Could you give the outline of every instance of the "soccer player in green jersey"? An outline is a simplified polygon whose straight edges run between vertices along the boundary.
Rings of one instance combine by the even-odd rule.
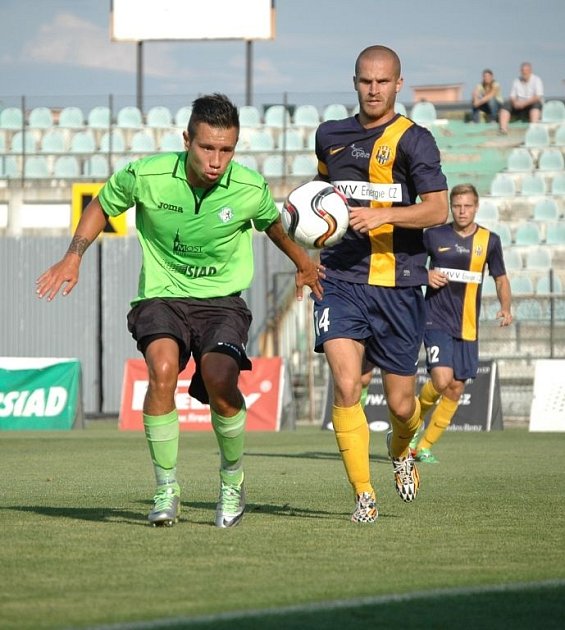
[[[263,231],[296,265],[296,295],[301,300],[304,286],[309,286],[318,299],[322,294],[320,281],[324,269],[285,234],[279,213],[263,176],[232,161],[239,135],[239,118],[237,109],[224,94],[212,94],[195,99],[187,130],[183,132],[185,152],[165,153],[139,159],[113,174],[84,211],[65,256],[37,279],[37,295],[51,301],[60,290],[67,296],[77,283],[82,255],[105,227],[108,216],[116,216],[135,206],[137,232],[143,255],[137,295],[128,316],[128,327],[147,363],[149,380],[143,411],[144,426],[155,473],[157,487],[148,520],[152,525],[173,525],[180,514],[180,490],[176,473],[179,436],[179,422],[174,397],[178,376],[192,355],[197,366],[188,393],[211,407],[211,420],[220,450],[220,493],[214,522],[220,529],[237,525],[243,516],[245,501],[242,463],[246,409],[238,384],[239,371],[252,369],[245,350],[252,316],[240,294],[251,284],[253,272],[252,228]]]

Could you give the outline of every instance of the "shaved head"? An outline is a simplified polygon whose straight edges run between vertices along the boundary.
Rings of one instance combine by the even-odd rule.
[[[393,62],[395,77],[399,78],[401,74],[401,63],[397,54],[391,49],[385,46],[379,45],[376,45],[365,48],[358,56],[355,65],[355,75],[358,76],[360,61],[366,58],[383,60],[385,59],[390,60]]]

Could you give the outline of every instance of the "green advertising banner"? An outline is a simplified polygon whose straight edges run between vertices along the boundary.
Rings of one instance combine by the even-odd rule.
[[[20,359],[16,370],[0,366],[0,430],[67,430],[72,428],[77,421],[82,421],[81,381],[81,368],[79,360],[66,360],[39,367],[24,367],[25,361]],[[33,365],[33,359],[29,362]]]

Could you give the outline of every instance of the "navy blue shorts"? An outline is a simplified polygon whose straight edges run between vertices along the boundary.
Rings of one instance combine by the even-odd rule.
[[[424,335],[424,344],[426,351],[426,364],[428,371],[436,367],[452,367],[455,379],[462,381],[475,378],[478,370],[478,341],[467,341],[455,338],[445,331],[436,329],[426,329]]]
[[[315,351],[319,353],[323,352],[323,344],[327,341],[341,338],[352,339],[365,343],[365,357],[376,366],[388,372],[399,375],[412,375],[416,373],[419,353],[422,342],[425,319],[424,297],[420,287],[393,288],[337,281],[327,278],[322,281],[324,291],[323,298],[319,301],[311,294],[314,304]]]

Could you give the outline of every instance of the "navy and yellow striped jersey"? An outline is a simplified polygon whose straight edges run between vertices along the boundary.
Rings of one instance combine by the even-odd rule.
[[[321,123],[316,134],[316,149],[319,177],[332,183],[345,195],[350,206],[388,207],[413,205],[420,194],[448,189],[446,179],[441,170],[439,150],[431,133],[402,115],[396,115],[391,121],[379,127],[365,129],[355,117]],[[365,234],[349,229],[340,243],[321,251],[321,261],[326,267],[328,276],[352,282],[391,287],[403,287],[427,284],[426,259],[422,230],[399,228],[387,223]]]
[[[497,234],[481,226],[471,235],[462,238],[453,228],[453,222],[441,226],[427,229],[424,234],[424,243],[430,259],[430,267],[444,272],[449,278],[448,284],[438,290],[428,286],[426,290],[426,328],[446,330],[452,337],[469,341],[477,340],[482,282],[485,266],[488,265],[489,273],[495,278],[506,274],[500,238]]]

